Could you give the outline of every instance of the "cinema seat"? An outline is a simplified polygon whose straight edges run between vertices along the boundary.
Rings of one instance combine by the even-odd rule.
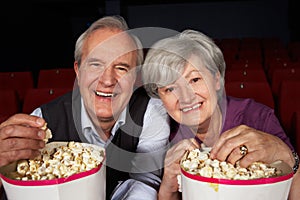
[[[2,122],[12,115],[18,113],[20,110],[20,102],[18,98],[17,93],[14,89],[0,89],[0,123]]]
[[[14,89],[17,93],[20,102],[23,102],[26,91],[31,88],[34,88],[34,81],[33,76],[31,71],[12,71],[10,72],[0,72],[0,89]]]
[[[76,76],[75,72],[73,68],[58,68],[54,69],[42,69],[39,71],[37,84],[37,88],[69,88],[71,89],[75,86],[73,85],[77,86],[76,77]]]
[[[272,108],[274,108],[274,100],[272,94],[271,89],[268,83],[266,82],[256,82],[250,81],[246,82],[234,81],[233,82],[229,82],[225,83],[225,87],[226,93],[227,95],[242,98],[251,98],[255,100]]]
[[[24,103],[22,109],[23,112],[29,114],[36,108],[40,106],[45,103],[47,103],[64,94],[72,90],[73,89],[67,88],[34,88],[29,90],[28,90],[25,96]]]
[[[300,80],[283,80],[280,86],[278,101],[278,112],[280,120],[286,132],[286,133],[290,133],[291,129],[291,121],[293,113],[296,112],[300,111],[300,95],[299,91],[300,85]]]

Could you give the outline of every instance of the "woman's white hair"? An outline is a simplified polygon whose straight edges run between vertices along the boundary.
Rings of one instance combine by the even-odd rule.
[[[211,38],[200,32],[193,30],[186,30],[175,36],[161,40],[155,43],[148,52],[142,68],[142,76],[145,88],[150,96],[159,98],[157,88],[172,84],[179,77],[187,63],[189,58],[193,55],[198,56],[206,68],[215,76],[219,71],[220,75],[220,81],[221,89],[217,92],[220,100],[224,91],[224,79],[226,66],[223,55],[220,49]]]

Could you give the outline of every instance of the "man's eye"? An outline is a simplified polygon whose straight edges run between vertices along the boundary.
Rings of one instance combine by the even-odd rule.
[[[89,65],[93,67],[98,67],[103,66],[101,64],[96,62],[89,63]]]
[[[117,65],[116,68],[118,70],[126,72],[128,71],[128,67],[120,65]]]

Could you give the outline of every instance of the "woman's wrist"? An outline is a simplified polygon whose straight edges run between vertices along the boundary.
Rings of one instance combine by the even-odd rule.
[[[170,188],[164,186],[166,185],[162,184],[161,184],[158,194],[158,200],[180,200],[181,198],[181,193],[180,193],[177,191],[173,192],[175,191],[170,190]]]
[[[177,192],[163,192],[159,191],[158,196],[158,200],[180,200],[181,198],[181,193]]]
[[[300,163],[299,158],[299,157],[297,153],[298,152],[293,151],[292,153],[294,157],[295,162],[293,168],[294,175],[296,173],[299,167],[299,161]]]

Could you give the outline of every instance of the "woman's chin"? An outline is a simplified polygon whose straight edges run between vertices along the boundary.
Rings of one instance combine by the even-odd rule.
[[[199,125],[200,124],[204,121],[202,120],[197,117],[185,117],[181,119],[181,124],[185,124],[183,125],[194,127],[194,126],[198,127]]]

